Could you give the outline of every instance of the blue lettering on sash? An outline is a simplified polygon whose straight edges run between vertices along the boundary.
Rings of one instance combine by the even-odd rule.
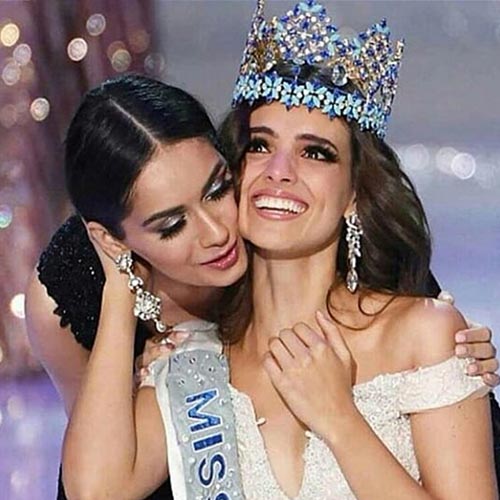
[[[198,421],[189,426],[190,435],[214,427],[222,426],[222,418],[216,414],[210,413],[204,411],[205,407],[219,398],[219,389],[216,387],[211,389],[185,397],[187,418]],[[210,457],[209,453],[204,453],[202,458],[197,468],[197,479],[201,485],[206,488],[213,487],[213,483],[223,480],[227,471],[225,455],[221,451],[217,451]],[[196,440],[191,439],[192,450],[198,453],[214,447],[221,447],[225,440],[222,428],[219,432],[207,431],[211,432],[207,437],[206,432],[203,438],[201,436]],[[219,491],[215,497],[209,497],[205,500],[231,500],[231,496],[227,492]]]
[[[220,433],[214,435],[203,438],[193,442],[193,447],[195,451],[200,451],[207,448],[210,448],[219,444],[222,444],[224,440],[223,435]]]
[[[231,500],[231,498],[227,493],[223,492],[219,492],[215,498],[213,499],[216,500]],[[206,500],[212,500],[212,498],[208,496]]]
[[[215,453],[210,459],[207,463],[207,458],[205,456],[201,461],[198,470],[198,475],[201,482],[204,486],[209,487],[213,482],[217,467],[219,470],[217,476],[219,480],[222,480],[225,474],[226,468],[226,462],[224,456],[219,453]],[[208,462],[208,475],[204,471]]]
[[[200,410],[210,403],[213,399],[218,397],[219,395],[218,389],[216,389],[207,390],[197,394],[187,396],[185,400],[186,403],[192,403],[197,401],[199,402],[187,411],[188,417],[194,420],[201,420],[203,421],[190,426],[190,432],[196,432],[211,427],[221,425],[221,417],[207,413],[204,413]]]

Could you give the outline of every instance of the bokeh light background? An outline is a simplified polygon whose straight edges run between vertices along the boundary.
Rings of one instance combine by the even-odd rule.
[[[72,2],[44,0],[0,1],[0,488],[2,499],[54,499],[60,444],[65,418],[58,398],[29,349],[24,322],[24,288],[41,250],[70,209],[63,188],[61,152],[65,129],[82,93],[108,76],[129,71],[148,74],[178,85],[199,96],[217,120],[226,112],[254,4],[248,0],[80,0]],[[387,141],[396,147],[426,206],[434,238],[433,268],[443,288],[453,291],[459,308],[469,317],[491,327],[500,341],[500,1],[332,1],[324,2],[345,36],[353,35],[386,16],[394,36],[406,38],[407,46]],[[270,0],[266,9],[269,14],[283,14],[294,2]]]

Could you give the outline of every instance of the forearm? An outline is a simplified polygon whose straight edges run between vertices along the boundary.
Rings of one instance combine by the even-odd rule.
[[[112,497],[114,491],[119,491],[133,473],[137,445],[134,419],[133,396],[133,351],[136,320],[133,316],[131,302],[117,299],[112,290],[108,289],[104,294],[97,336],[77,399],[70,418],[63,445],[63,475],[65,486],[71,498],[92,497],[96,493],[105,497],[107,491]]]
[[[337,459],[338,463],[354,494],[358,500],[398,500],[405,498],[416,500],[429,500],[433,498],[406,471],[390,452],[370,427],[354,406],[344,415],[337,417],[330,433],[325,440]]]

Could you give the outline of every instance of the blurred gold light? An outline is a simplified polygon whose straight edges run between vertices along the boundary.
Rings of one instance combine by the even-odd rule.
[[[110,61],[111,61],[115,52],[121,49],[126,49],[126,48],[125,44],[121,41],[118,40],[111,43],[108,47],[106,51],[107,56]]]
[[[37,97],[31,104],[30,108],[30,112],[32,116],[35,121],[42,121],[46,119],[50,112],[50,103],[46,98],[42,97]]]
[[[19,39],[20,35],[20,30],[18,26],[14,23],[10,22],[3,26],[0,32],[0,40],[3,45],[7,47],[10,47],[16,44]]]
[[[16,317],[21,319],[25,319],[25,293],[19,293],[14,296],[11,300],[10,305],[11,313]]]
[[[68,43],[67,49],[68,57],[73,61],[78,62],[84,59],[87,54],[88,50],[88,45],[86,41],[82,38],[74,38]]]
[[[4,359],[4,352],[2,347],[0,345],[0,363],[2,363]],[[0,425],[2,420],[2,414],[0,410]]]
[[[99,36],[105,31],[106,27],[106,18],[101,13],[96,13],[91,15],[88,19],[86,23],[86,27],[88,32],[91,36]]]
[[[129,52],[125,49],[118,49],[113,55],[111,59],[111,63],[114,70],[118,72],[123,72],[128,70],[132,61],[132,58]]]
[[[10,128],[16,124],[18,119],[18,111],[16,106],[12,104],[5,105],[0,111],[0,124],[6,128]],[[2,206],[0,206],[0,229],[2,229]]]
[[[31,59],[32,53],[31,47],[27,44],[24,43],[19,45],[14,49],[13,53],[13,57],[17,63],[23,66],[29,63]]]
[[[21,75],[21,68],[18,63],[14,60],[10,58],[4,67],[2,71],[2,79],[5,84],[9,86],[12,86],[19,82]]]
[[[145,52],[148,48],[150,44],[150,36],[148,32],[144,29],[140,29],[133,32],[129,37],[129,42],[131,49],[134,53],[141,53]]]
[[[162,54],[158,53],[151,53],[145,58],[144,65],[145,71],[150,74],[158,75],[162,74],[165,68],[166,62],[165,64],[165,59]]]

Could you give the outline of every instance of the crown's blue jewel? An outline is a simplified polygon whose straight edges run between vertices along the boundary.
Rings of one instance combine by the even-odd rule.
[[[324,7],[315,0],[308,0],[300,2],[282,18],[275,17],[266,23],[263,14],[265,0],[258,0],[233,96],[233,106],[243,102],[251,104],[263,98],[267,103],[278,101],[289,107],[304,105],[311,109],[318,109],[332,117],[341,117],[357,121],[363,130],[370,130],[382,138],[385,134],[387,123],[397,86],[399,68],[404,45],[403,41],[399,41],[393,46],[390,41],[390,32],[384,20],[352,39],[341,39],[336,28],[331,22]],[[315,82],[301,82],[297,76],[304,64],[320,68],[320,73],[329,75],[331,85]],[[292,76],[286,77],[278,74],[279,64],[285,64],[293,69]]]

